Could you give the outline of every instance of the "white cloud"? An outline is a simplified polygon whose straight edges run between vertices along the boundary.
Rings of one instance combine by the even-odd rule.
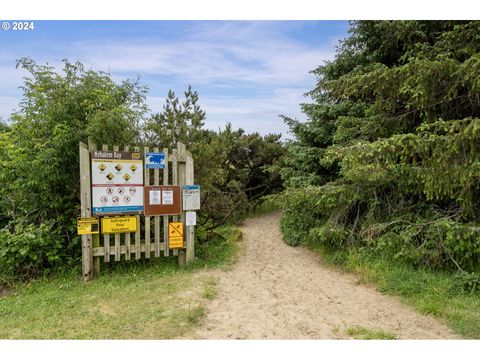
[[[314,48],[293,40],[284,33],[285,29],[276,22],[242,22],[212,23],[194,25],[186,34],[181,35],[173,40],[160,39],[151,37],[125,41],[92,41],[75,44],[72,48],[76,52],[72,55],[79,57],[82,62],[93,65],[97,69],[108,69],[112,72],[175,76],[188,82],[201,84],[247,82],[268,85],[276,85],[298,84],[308,80],[308,72],[327,60],[333,59],[334,50],[330,44],[326,44],[325,48]],[[287,27],[298,26],[293,24]]]
[[[331,43],[326,42],[324,47],[313,46],[293,39],[288,32],[303,25],[299,22],[207,22],[193,23],[171,38],[162,38],[150,35],[128,40],[91,39],[87,41],[69,43],[67,48],[61,44],[55,44],[38,54],[37,63],[60,64],[60,59],[67,58],[71,61],[80,61],[88,68],[110,72],[115,81],[142,75],[141,83],[151,88],[147,102],[153,112],[162,111],[167,88],[185,89],[189,83],[199,92],[201,105],[207,112],[207,127],[215,129],[229,121],[236,127],[243,127],[246,131],[273,132],[286,133],[287,128],[277,115],[282,114],[303,119],[298,103],[305,102],[304,93],[314,87],[315,79],[309,72],[325,61],[334,58],[335,50]],[[13,99],[17,87],[22,83],[20,71],[4,65],[3,56],[0,56],[0,97],[0,116],[4,117],[11,112],[10,106],[18,104],[19,99]]]
[[[307,101],[302,95],[303,90],[298,88],[280,88],[270,95],[253,98],[245,98],[220,96],[206,97],[201,97],[199,101],[202,108],[206,110],[207,114],[206,126],[211,129],[216,130],[220,127],[224,127],[227,122],[231,122],[234,128],[242,128],[249,132],[258,132],[262,134],[275,133],[282,133],[285,138],[287,136],[288,128],[283,122],[279,115],[284,115],[301,120],[305,120],[305,115],[300,112],[299,103]]]

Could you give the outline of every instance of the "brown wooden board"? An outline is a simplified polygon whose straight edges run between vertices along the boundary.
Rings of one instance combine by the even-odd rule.
[[[177,215],[181,214],[181,193],[180,186],[164,186],[161,185],[157,186],[144,186],[144,216],[167,215]]]

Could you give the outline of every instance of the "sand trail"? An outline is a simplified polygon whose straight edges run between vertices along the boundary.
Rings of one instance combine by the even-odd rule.
[[[279,226],[280,213],[272,213],[246,220],[241,229],[243,233],[243,248],[238,262],[229,271],[215,270],[210,274],[218,278],[218,296],[208,303],[206,316],[201,326],[188,336],[188,338],[205,339],[343,339],[350,338],[347,332],[348,328],[359,326],[373,330],[383,330],[395,335],[398,339],[449,339],[458,338],[443,324],[432,317],[421,315],[392,297],[380,293],[371,286],[359,284],[358,277],[329,268],[322,264],[319,256],[304,248],[290,247],[283,242]]]

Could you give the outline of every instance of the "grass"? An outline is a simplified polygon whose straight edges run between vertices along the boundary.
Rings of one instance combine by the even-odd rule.
[[[177,266],[176,257],[152,259],[148,261],[131,262],[105,268],[97,279],[86,283],[81,280],[79,274],[73,273],[55,277],[35,280],[26,285],[18,285],[13,292],[0,298],[0,338],[5,339],[169,339],[181,336],[200,323],[205,313],[206,302],[215,296],[216,279],[204,273],[200,273],[195,270],[232,264],[236,257],[238,233],[233,226],[218,230],[223,237],[215,238],[212,242],[199,247],[200,258],[191,265],[181,268]]]
[[[239,242],[242,237],[242,233],[236,226],[228,225],[229,226],[224,226],[215,230],[215,237],[206,242],[208,243],[196,245],[196,255],[198,258],[193,265],[195,267],[220,267],[227,269],[236,262],[239,248]]]
[[[341,265],[343,269],[360,275],[360,283],[373,283],[381,292],[399,297],[401,301],[413,307],[421,313],[431,315],[445,322],[456,333],[470,339],[480,339],[480,294],[464,290],[461,284],[455,278],[453,274],[423,269],[416,269],[406,264],[365,254],[355,250],[348,252],[327,252],[323,249],[317,248],[322,254],[327,263],[334,265]]]
[[[279,209],[271,199],[266,199],[266,200],[249,212],[248,217],[253,217],[269,213],[275,211],[279,210]]]
[[[351,327],[347,328],[347,334],[355,339],[366,340],[394,340],[398,338],[395,335],[385,331],[381,330],[374,330],[358,326],[354,326],[356,327]]]

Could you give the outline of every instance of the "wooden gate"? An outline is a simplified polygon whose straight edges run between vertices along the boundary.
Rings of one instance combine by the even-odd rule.
[[[144,258],[166,256],[178,256],[178,261],[181,266],[194,260],[194,226],[185,226],[185,211],[181,215],[169,216],[150,216],[136,215],[138,227],[136,233],[126,233],[82,235],[82,267],[84,280],[91,280],[96,275],[100,273],[101,258],[105,262],[125,260],[140,259],[143,253]],[[166,147],[162,149],[165,155],[165,169],[144,169],[144,185],[193,185],[194,181],[193,158],[191,153],[187,151],[184,144],[178,142],[177,147],[170,152]],[[90,152],[97,150],[97,145],[89,142],[88,146],[80,141],[79,147],[80,155],[80,170],[81,218],[87,218],[92,216],[91,174]],[[180,221],[184,223],[185,235],[185,241],[183,249],[169,249],[168,238],[168,225],[170,221],[176,222]],[[139,147],[124,146],[121,151],[142,151]],[[153,148],[143,147],[143,153],[152,151],[158,152],[160,148]],[[112,151],[120,151],[120,146],[113,146]],[[143,235],[141,231],[141,220],[143,220],[144,228]],[[109,150],[108,145],[102,145],[102,150]]]

